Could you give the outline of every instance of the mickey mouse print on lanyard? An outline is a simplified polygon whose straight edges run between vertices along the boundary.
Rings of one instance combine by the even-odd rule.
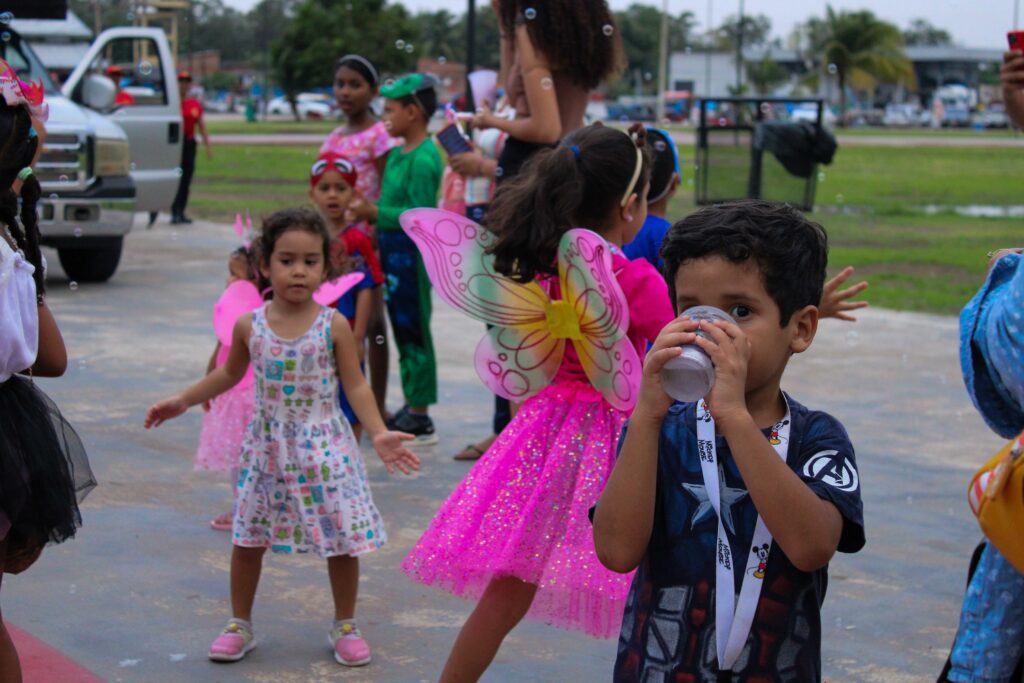
[[[735,598],[734,563],[743,559],[733,557],[726,531],[721,510],[719,474],[714,420],[702,399],[698,403],[696,413],[698,450],[703,478],[708,497],[718,517],[716,563],[716,648],[720,671],[731,670],[747,640],[763,584],[767,559],[772,543],[772,537],[759,514],[751,543],[755,566],[744,573],[738,602]],[[779,457],[785,462],[787,457],[791,419],[790,409],[787,400],[785,417],[773,427],[771,443]]]

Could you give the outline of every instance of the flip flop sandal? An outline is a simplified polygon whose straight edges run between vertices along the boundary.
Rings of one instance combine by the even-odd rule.
[[[482,450],[474,444],[467,444],[462,451],[453,456],[453,459],[457,461],[473,461],[477,460],[484,455],[485,451]]]

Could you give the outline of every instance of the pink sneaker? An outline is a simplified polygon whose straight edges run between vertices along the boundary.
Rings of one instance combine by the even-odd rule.
[[[235,662],[240,660],[256,646],[254,635],[250,626],[241,620],[231,619],[221,633],[211,644],[208,654],[209,660],[225,662]]]
[[[336,625],[332,629],[329,636],[330,643],[334,651],[334,658],[340,664],[352,667],[368,664],[371,660],[370,648],[357,627],[351,621]]]

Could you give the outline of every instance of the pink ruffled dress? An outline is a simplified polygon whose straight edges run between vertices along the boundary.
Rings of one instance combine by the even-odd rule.
[[[250,365],[241,381],[234,387],[212,400],[210,410],[203,415],[202,426],[195,461],[195,470],[230,472],[238,468],[240,451],[246,429],[253,417],[254,407],[253,370]],[[221,345],[215,361],[217,367],[222,366],[227,360],[231,347]]]
[[[399,144],[399,140],[391,136],[383,122],[379,121],[360,133],[346,134],[343,126],[337,128],[328,135],[320,149],[321,154],[330,151],[347,159],[356,167],[357,174],[356,189],[372,202],[380,198],[381,181],[376,164],[377,159],[386,156],[390,149]],[[371,230],[368,224],[362,222],[357,226],[369,235]]]
[[[587,380],[574,349],[569,344],[554,383],[526,401],[507,427],[451,494],[401,566],[415,580],[473,600],[480,597],[493,577],[510,576],[539,586],[527,617],[601,638],[617,635],[632,576],[605,570],[596,557],[588,511],[596,503],[614,464],[619,439],[627,414],[612,407]],[[641,354],[673,316],[665,281],[646,260],[629,261],[615,252],[612,265],[630,307],[629,337]]]

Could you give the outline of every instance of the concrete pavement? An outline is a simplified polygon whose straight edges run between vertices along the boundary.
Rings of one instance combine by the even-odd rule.
[[[201,416],[198,409],[152,432],[140,426],[147,405],[199,378],[214,344],[209,311],[223,288],[227,254],[237,241],[227,224],[161,225],[128,236],[123,265],[110,283],[70,287],[51,252],[50,301],[67,340],[71,362],[65,378],[40,381],[83,435],[100,484],[84,505],[85,526],[75,540],[48,550],[35,568],[20,576],[3,578],[3,616],[109,681],[158,683],[184,681],[434,681],[471,604],[409,581],[398,569],[399,562],[468,466],[451,461],[450,454],[488,431],[490,398],[467,361],[483,329],[438,301],[433,324],[439,352],[441,403],[434,412],[442,444],[420,452],[425,464],[417,477],[388,477],[374,455],[366,457],[375,497],[388,525],[391,545],[364,560],[358,613],[376,660],[368,667],[349,671],[333,663],[325,640],[331,605],[325,569],[318,559],[268,557],[254,617],[262,643],[244,662],[222,666],[205,660],[206,647],[227,619],[228,535],[208,529],[208,519],[227,506],[231,494],[225,477],[193,473],[192,462]],[[866,311],[858,324],[824,322],[812,351],[792,361],[784,386],[805,404],[830,411],[844,422],[857,449],[865,502],[868,544],[860,554],[835,558],[824,613],[823,671],[829,681],[909,682],[935,679],[954,633],[969,554],[980,535],[965,503],[966,479],[1000,444],[971,408],[958,373],[955,318],[879,311]],[[616,645],[529,622],[512,632],[485,681],[608,681]],[[400,405],[397,381],[392,379],[392,406]]]

